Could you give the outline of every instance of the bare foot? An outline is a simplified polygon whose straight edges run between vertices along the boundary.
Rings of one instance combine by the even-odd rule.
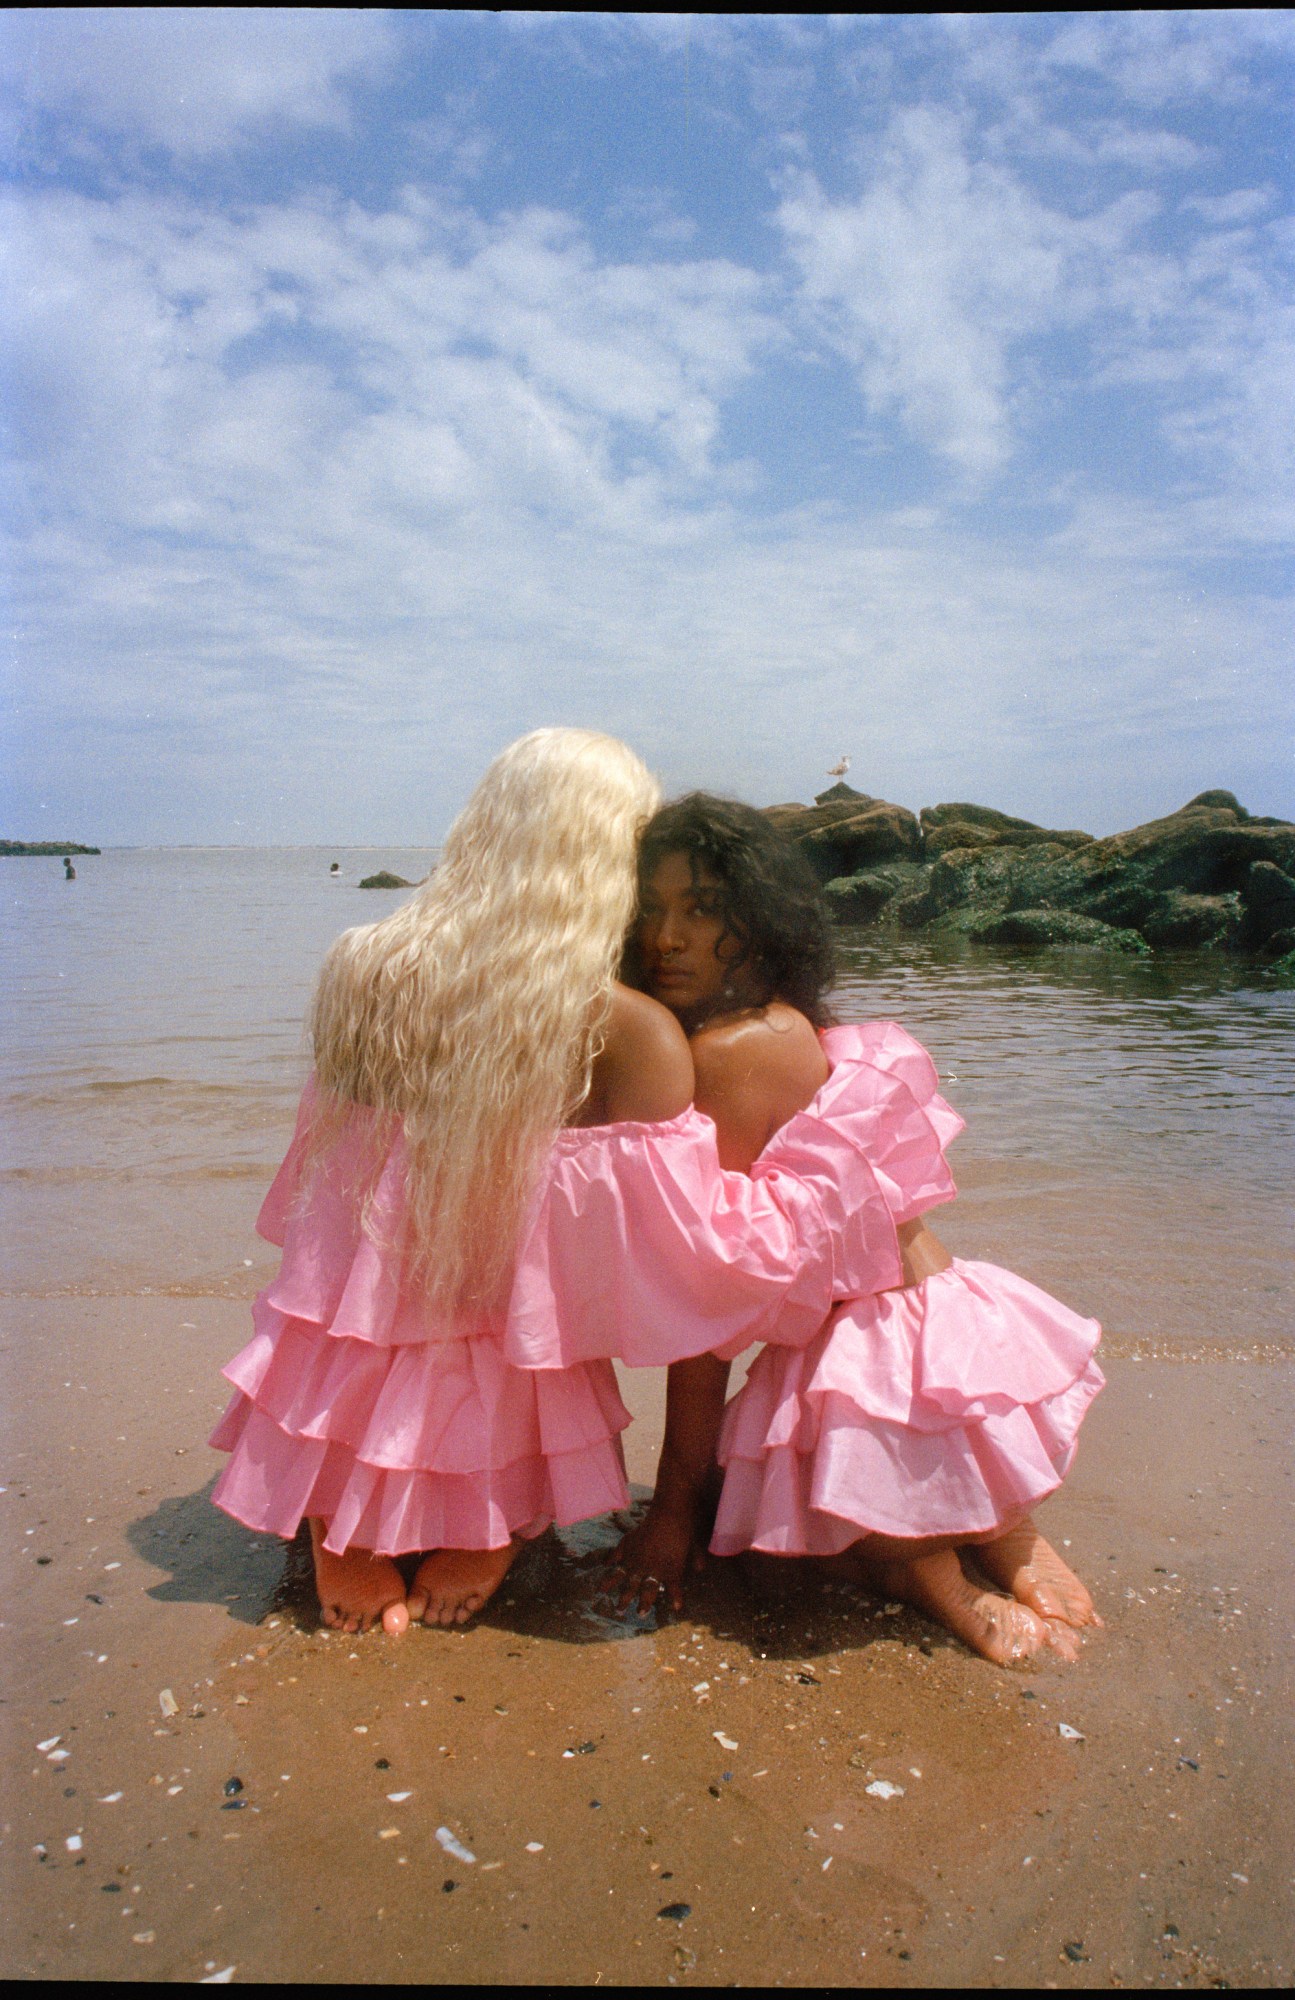
[[[1039,1615],[1024,1604],[975,1586],[964,1574],[955,1551],[950,1551],[880,1564],[871,1572],[886,1592],[928,1613],[984,1658],[1003,1666],[1019,1665],[1047,1650],[1070,1662],[1079,1657],[1080,1640],[1068,1625]]]
[[[623,1537],[615,1553],[614,1562],[604,1588],[622,1614],[637,1600],[638,1615],[646,1616],[661,1596],[676,1615],[683,1610],[683,1579],[690,1568],[699,1569],[705,1561],[705,1545],[695,1542],[693,1508],[671,1508],[653,1502],[645,1519]]]
[[[412,1620],[440,1626],[463,1625],[481,1609],[499,1586],[522,1545],[515,1537],[506,1547],[498,1549],[455,1550],[447,1549],[433,1551],[421,1561],[408,1594],[408,1614]]]
[[[1085,1586],[1036,1528],[1028,1516],[1015,1527],[991,1541],[979,1544],[973,1550],[974,1560],[990,1580],[1011,1593],[1012,1597],[1049,1620],[1060,1621],[1074,1629],[1104,1625]]]
[[[379,1622],[388,1633],[399,1636],[409,1624],[403,1579],[393,1560],[356,1547],[339,1556],[323,1548],[327,1524],[312,1517],[310,1524],[316,1584],[323,1623],[346,1633],[365,1632]]]

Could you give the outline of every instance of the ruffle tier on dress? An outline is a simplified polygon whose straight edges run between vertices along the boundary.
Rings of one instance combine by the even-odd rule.
[[[952,1267],[913,1288],[876,1290],[838,1307],[810,1344],[769,1344],[755,1360],[744,1385],[725,1412],[719,1447],[725,1481],[710,1548],[719,1555],[751,1548],[789,1555],[834,1555],[871,1532],[900,1538],[993,1533],[1009,1525],[1057,1488],[1071,1466],[1081,1420],[1104,1380],[1093,1358],[1101,1330],[1026,1280],[990,1263],[954,1259]],[[872,1095],[880,1111],[867,1133],[874,1168],[897,1226],[956,1192],[942,1152],[962,1123],[938,1095],[935,1072],[925,1051],[893,1023],[830,1030],[822,1037],[834,1074],[810,1111],[822,1116],[824,1098],[836,1085],[853,1106]],[[778,1133],[757,1165],[777,1164],[784,1134]],[[941,1158],[938,1168],[921,1136],[923,1120]]]
[[[214,1502],[249,1527],[290,1538],[306,1516],[327,1522],[326,1547],[339,1553],[353,1545],[391,1555],[441,1547],[490,1548],[629,1504],[619,1434],[630,1421],[608,1360],[543,1374],[516,1368],[504,1356],[501,1325],[448,1323],[433,1316],[407,1272],[401,1250],[405,1177],[403,1138],[364,1108],[355,1108],[310,1174],[304,1173],[315,1097],[308,1083],[291,1147],[258,1216],[259,1233],[284,1249],[279,1273],[253,1305],[254,1338],[224,1370],[236,1391],[210,1442],[231,1455],[213,1493]]]

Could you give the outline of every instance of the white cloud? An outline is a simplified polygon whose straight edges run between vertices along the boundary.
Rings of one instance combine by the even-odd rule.
[[[1072,70],[1098,75],[1132,102],[1149,107],[1202,99],[1235,103],[1262,89],[1262,66],[1272,55],[1295,52],[1295,28],[1286,9],[1237,9],[1221,10],[1114,10],[1067,16],[1046,45],[1043,63],[1059,71]]]
[[[809,793],[847,742],[864,788],[919,804],[952,793],[1103,829],[1219,780],[1220,734],[1253,761],[1271,738],[1283,659],[1275,610],[1186,603],[1177,569],[1182,526],[1162,509],[1086,511],[1087,559],[1073,536],[1021,549],[927,511],[865,521],[803,510],[752,521],[726,498],[717,432],[725,402],[778,334],[753,274],[719,262],[633,266],[600,261],[570,222],[542,211],[488,226],[413,197],[378,215],[339,202],[266,206],[234,219],[140,196],[114,203],[58,194],[25,205],[32,251],[12,293],[31,485],[27,525],[14,559],[23,663],[15,684],[14,737],[33,772],[76,761],[94,833],[109,838],[435,838],[482,762],[505,738],[543,719],[599,723],[636,741],[675,786],[706,781],[760,798]],[[1249,736],[1235,716],[1238,671],[1262,694]],[[1138,730],[1156,730],[1160,768],[1148,774]]]
[[[386,10],[230,7],[13,9],[3,30],[7,83],[25,106],[71,116],[92,127],[182,154],[211,154],[255,133],[273,120],[308,126],[344,127],[350,122],[344,82],[378,76],[387,68],[395,46],[390,14]]]
[[[1005,169],[969,160],[955,122],[926,108],[896,116],[858,199],[831,202],[808,173],[792,180],[777,212],[809,302],[855,368],[868,405],[879,414],[897,410],[917,438],[970,474],[996,469],[1010,449],[1011,343],[1056,318],[1071,230]]]

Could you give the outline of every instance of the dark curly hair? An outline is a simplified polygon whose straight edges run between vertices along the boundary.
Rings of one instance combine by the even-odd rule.
[[[731,963],[745,972],[764,1006],[776,998],[798,1009],[818,1028],[832,1021],[825,997],[836,977],[836,958],[830,919],[816,878],[797,848],[759,811],[741,802],[695,791],[662,807],[650,820],[641,839],[638,858],[640,893],[664,858],[680,852],[688,858],[695,884],[702,868],[718,882],[717,898],[723,923],[720,942],[732,937],[740,946]]]

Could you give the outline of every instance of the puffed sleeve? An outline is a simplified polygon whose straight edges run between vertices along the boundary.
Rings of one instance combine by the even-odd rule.
[[[870,1291],[900,1282],[902,1276],[893,1223],[881,1192],[857,1150],[824,1141],[813,1125],[786,1127],[777,1159],[759,1160],[749,1176],[720,1169],[713,1122],[694,1109],[665,1125],[612,1127],[597,1135],[562,1134],[521,1244],[504,1339],[509,1360],[528,1369],[562,1367],[599,1357],[616,1357],[631,1366],[660,1366],[705,1352],[737,1353],[753,1341],[772,1338],[798,1346],[813,1337],[836,1298],[847,1296],[846,1275],[868,1270]]]
[[[731,1359],[754,1341],[801,1347],[816,1333],[835,1302],[895,1288],[904,1280],[896,1226],[956,1194],[943,1151],[963,1123],[940,1096],[932,1059],[900,1027],[886,1023],[833,1030],[824,1038],[833,1073],[812,1104],[781,1129],[747,1175],[720,1169],[713,1123],[694,1109],[672,1122],[561,1134],[521,1245],[504,1337],[509,1360],[530,1369],[563,1367],[602,1356],[633,1366],[661,1366],[708,1351]]]

